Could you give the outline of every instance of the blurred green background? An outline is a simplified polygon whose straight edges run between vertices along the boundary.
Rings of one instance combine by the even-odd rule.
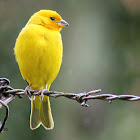
[[[63,39],[64,49],[64,53],[63,62],[60,73],[51,86],[51,90],[54,90],[68,92],[82,92],[100,88],[102,89],[102,93],[123,94],[131,94],[140,95],[140,23],[140,0],[106,0],[108,1],[100,0],[40,0],[0,0],[0,77],[8,77],[11,81],[11,86],[15,88],[26,88],[26,83],[21,76],[13,52],[14,45],[19,32],[24,26],[32,14],[42,9],[49,9],[56,10],[70,25],[61,31]],[[10,115],[5,127],[9,130],[0,134],[0,140],[8,139],[13,140],[17,139],[24,140],[74,140],[140,140],[140,102],[135,102],[115,101],[111,104],[105,101],[95,100],[89,102],[90,106],[88,108],[84,108],[74,101],[64,98],[51,99],[52,112],[55,124],[54,130],[47,131],[42,127],[32,131],[29,127],[30,103],[26,96],[22,99],[17,98],[9,104],[10,110]],[[0,120],[3,120],[5,109],[0,109]]]

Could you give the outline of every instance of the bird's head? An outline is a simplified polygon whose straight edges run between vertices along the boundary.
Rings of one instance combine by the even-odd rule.
[[[36,13],[31,17],[26,25],[34,24],[39,25],[41,25],[47,28],[54,30],[60,31],[62,27],[69,26],[69,24],[64,20],[62,18],[56,11],[48,10],[40,10],[40,11]]]

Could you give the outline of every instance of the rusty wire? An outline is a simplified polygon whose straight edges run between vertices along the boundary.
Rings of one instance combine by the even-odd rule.
[[[136,101],[140,100],[140,96],[132,95],[123,95],[105,94],[97,94],[102,91],[100,90],[102,89],[93,90],[88,92],[78,93],[67,93],[55,91],[42,90],[38,91],[36,90],[32,90],[25,92],[27,90],[19,89],[15,89],[10,86],[10,82],[9,79],[5,78],[0,78],[0,107],[1,109],[3,105],[6,109],[6,115],[3,122],[1,127],[0,129],[0,133],[1,133],[4,127],[4,126],[9,114],[9,110],[8,103],[10,103],[14,98],[15,100],[15,96],[19,96],[17,97],[22,98],[23,95],[27,95],[30,99],[30,96],[35,96],[42,95],[43,92],[43,95],[46,95],[50,97],[55,97],[55,98],[59,97],[63,97],[62,96],[70,99],[75,100],[83,106],[88,107],[87,101],[91,100],[96,99],[107,101],[110,103],[114,100],[134,101]],[[28,92],[28,96],[27,94]]]

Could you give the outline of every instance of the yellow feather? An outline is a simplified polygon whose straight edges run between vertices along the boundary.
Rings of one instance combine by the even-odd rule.
[[[62,56],[63,52],[62,41],[60,32],[61,28],[68,25],[68,23],[63,20],[62,19],[60,15],[54,11],[48,10],[41,10],[33,15],[29,20],[25,27],[22,29],[17,39],[14,50],[17,62],[18,62],[19,68],[23,78],[31,85],[31,89],[35,90],[39,90],[44,89],[48,84],[48,90],[59,72],[62,61]],[[41,123],[46,129],[52,129],[54,125],[50,106],[49,97],[45,96],[43,100],[44,101],[40,101],[38,96],[31,104],[31,108],[30,125],[31,129],[35,129],[39,127]],[[50,18],[54,16],[54,21]]]

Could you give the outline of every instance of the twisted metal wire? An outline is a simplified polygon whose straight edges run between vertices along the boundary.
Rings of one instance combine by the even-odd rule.
[[[25,90],[21,89],[15,89],[10,86],[10,82],[9,79],[5,78],[0,78],[0,108],[2,108],[4,106],[6,109],[6,115],[3,122],[1,127],[0,129],[0,133],[1,133],[4,127],[4,126],[9,114],[9,110],[8,103],[10,103],[14,98],[15,100],[15,96],[19,96],[17,97],[22,98],[23,95],[27,95],[30,100],[31,95],[32,96],[36,96],[41,95],[42,98],[45,94],[46,95],[50,97],[55,97],[55,98],[59,97],[63,97],[62,96],[70,99],[75,100],[83,106],[88,107],[89,105],[87,103],[88,100],[98,99],[100,100],[109,101],[110,104],[113,100],[136,101],[140,100],[140,96],[132,95],[123,95],[105,94],[97,94],[102,91],[100,90],[102,89],[93,90],[88,92],[78,93],[67,93],[55,91],[49,91],[46,89],[38,91],[36,90],[29,90],[28,86]]]

